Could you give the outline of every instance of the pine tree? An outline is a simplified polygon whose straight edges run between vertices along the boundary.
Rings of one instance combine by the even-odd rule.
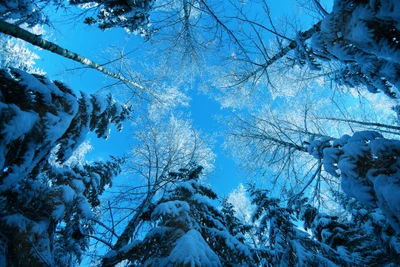
[[[311,230],[313,238],[328,246],[342,255],[342,257],[351,260],[353,266],[395,266],[399,265],[400,247],[400,240],[379,209],[369,209],[358,202],[342,193],[335,193],[337,200],[347,209],[350,214],[350,218],[334,216],[319,212],[316,208],[304,203],[307,199],[298,200],[297,203],[304,202],[298,206],[298,219],[304,222],[304,228]]]
[[[355,132],[353,136],[345,135],[339,139],[334,140],[330,147],[323,148],[323,162],[325,170],[332,175],[341,178],[341,185],[343,190],[347,195],[356,199],[362,204],[372,208],[379,207],[386,216],[389,222],[396,231],[400,234],[400,212],[398,208],[400,204],[399,182],[400,182],[398,175],[400,168],[399,156],[400,154],[400,140],[385,139],[380,133],[372,131]]]
[[[148,266],[253,266],[251,251],[244,243],[233,235],[226,226],[223,214],[211,204],[210,200],[215,200],[217,196],[211,189],[198,182],[201,167],[194,166],[190,169],[182,169],[178,172],[168,174],[176,179],[180,180],[176,187],[166,193],[155,206],[151,213],[151,219],[156,225],[146,236],[142,242],[139,250],[131,260],[136,263]]]
[[[252,230],[252,226],[245,223],[240,220],[236,217],[236,213],[234,209],[234,207],[226,198],[222,200],[222,207],[221,211],[224,217],[224,220],[227,228],[230,233],[237,238],[240,242],[245,243],[246,239],[246,234],[250,231]]]
[[[32,1],[30,0],[17,0],[13,1],[0,1],[0,20],[12,20],[15,24],[19,25],[25,23],[32,27],[32,26],[44,24],[47,22],[47,18],[44,14],[42,10],[43,7],[49,4],[51,0]]]
[[[30,0],[17,0],[15,1],[4,1],[0,3],[0,20],[11,20],[15,24],[19,25],[25,23],[30,27],[38,25],[49,24],[48,17],[43,10],[48,4],[53,4],[59,7],[66,7],[66,5],[79,6],[83,9],[88,8],[88,4],[93,5],[97,5],[95,16],[86,16],[83,22],[89,25],[97,24],[100,29],[105,30],[114,27],[121,27],[131,32],[139,32],[142,34],[147,34],[149,23],[149,13],[152,9],[153,4],[153,0],[142,0],[138,1],[116,0],[111,1],[99,0],[95,1],[81,0],[70,0],[65,3],[61,1],[51,0],[29,1]],[[91,12],[81,12],[86,15]]]
[[[147,30],[150,23],[149,17],[149,13],[152,9],[154,0],[140,0],[136,1],[118,0],[111,1],[101,0],[94,1],[82,0],[71,0],[68,2],[72,5],[79,5],[87,3],[95,3],[99,5],[98,12],[95,17],[91,16],[86,17],[84,21],[87,25],[97,24],[99,28],[104,30],[115,27],[121,27],[131,32],[138,32],[143,35],[148,34]]]
[[[105,98],[96,95],[84,96],[80,99],[65,85],[56,81],[52,82],[43,76],[29,74],[17,69],[0,70],[0,79],[2,83],[0,90],[0,123],[2,131],[0,133],[0,206],[1,246],[0,265],[23,266],[28,262],[33,266],[73,265],[79,262],[82,251],[86,248],[90,229],[89,219],[92,215],[91,210],[99,204],[99,196],[103,191],[105,186],[110,186],[112,178],[120,172],[120,159],[113,158],[109,161],[80,166],[66,166],[62,165],[82,142],[89,131],[95,131],[99,137],[107,137],[110,124],[115,124],[120,130],[122,121],[128,117],[130,110],[114,102],[111,97]],[[55,154],[57,164],[50,160],[51,153]]]
[[[305,47],[298,50],[296,54],[300,61],[306,62],[314,69],[318,66],[317,61],[335,61],[341,65],[333,78],[336,82],[349,86],[365,85],[370,92],[383,92],[391,98],[398,98],[400,83],[399,75],[400,71],[400,47],[398,39],[400,32],[398,25],[400,20],[396,14],[400,11],[400,6],[396,0],[382,1],[335,1],[332,11],[320,22],[320,30],[314,33],[310,45],[305,45],[305,41],[298,37],[298,47]]]
[[[312,239],[307,232],[301,230],[293,223],[295,220],[294,215],[295,211],[291,208],[281,206],[280,200],[275,198],[269,198],[267,190],[258,190],[253,185],[250,189],[250,195],[252,198],[252,203],[257,205],[251,220],[258,223],[256,227],[260,244],[259,251],[261,263],[267,266],[352,266],[350,261],[328,246],[317,240]]]

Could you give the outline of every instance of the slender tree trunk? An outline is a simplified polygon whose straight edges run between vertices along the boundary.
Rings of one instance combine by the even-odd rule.
[[[352,123],[357,124],[365,126],[376,127],[381,131],[385,131],[381,129],[383,129],[400,130],[400,126],[391,125],[379,123],[369,122],[354,120],[350,119],[346,119],[330,117],[317,117],[317,119],[320,119],[334,121]],[[400,135],[400,133],[390,132],[391,133],[395,134]]]
[[[117,241],[113,248],[114,250],[118,250],[120,249],[127,244],[128,244],[129,240],[133,235],[140,221],[144,211],[148,208],[155,194],[155,191],[151,192],[150,191],[139,207],[138,210],[133,218],[131,219],[121,235],[120,236]]]
[[[260,140],[264,141],[268,141],[280,147],[282,147],[297,151],[303,152],[307,152],[307,148],[300,145],[275,138],[267,135],[261,134],[241,134],[234,133],[230,135],[237,137],[238,138],[244,138]]]
[[[125,78],[118,74],[108,70],[102,66],[78,54],[61,47],[51,42],[44,39],[37,35],[33,34],[28,31],[17,26],[4,21],[0,21],[0,32],[23,40],[33,45],[41,48],[64,57],[75,61],[79,63],[101,72],[106,75],[130,85],[131,85],[140,90],[150,91],[141,85]]]
[[[138,208],[134,216],[130,220],[128,224],[125,228],[123,232],[119,237],[112,249],[115,252],[109,255],[112,255],[103,257],[102,267],[106,267],[113,266],[129,257],[129,254],[136,253],[137,248],[133,245],[129,250],[121,250],[121,248],[128,244],[133,235],[137,228],[137,227],[142,219],[143,212],[148,208],[156,192],[157,191],[149,191],[146,197]]]
[[[294,49],[298,46],[297,41],[293,40],[285,47],[267,61],[263,66],[263,68],[267,68],[278,60],[282,58],[287,55],[290,51]],[[315,24],[310,29],[300,34],[301,38],[305,40],[311,38],[313,34],[319,31],[320,31],[321,20],[319,22]]]

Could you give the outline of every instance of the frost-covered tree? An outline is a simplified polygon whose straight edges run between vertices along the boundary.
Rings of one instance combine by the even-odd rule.
[[[205,173],[211,172],[215,155],[214,155],[207,141],[203,139],[199,131],[194,129],[190,121],[181,119],[171,116],[168,121],[152,121],[144,117],[137,120],[135,130],[133,136],[135,144],[132,149],[132,158],[127,161],[127,174],[133,178],[128,183],[124,183],[119,190],[110,201],[110,207],[107,207],[107,213],[114,213],[114,219],[109,221],[108,228],[112,228],[116,224],[123,226],[118,229],[117,239],[111,237],[112,247],[107,248],[108,252],[107,255],[114,254],[123,254],[124,248],[133,245],[136,241],[136,233],[140,232],[142,228],[144,214],[146,214],[149,207],[153,205],[160,197],[161,192],[165,191],[179,181],[178,176],[168,175],[168,173],[177,172],[181,167],[185,168],[189,168],[194,161],[203,165]],[[108,231],[107,235],[114,235],[112,232]]]
[[[65,85],[57,81],[52,82],[44,76],[32,75],[17,69],[2,69],[0,73],[2,83],[0,98],[1,115],[0,120],[1,127],[0,140],[0,199],[1,211],[0,216],[1,252],[0,261],[1,265],[21,266],[29,262],[33,265],[73,265],[79,262],[82,251],[86,248],[90,227],[89,220],[92,215],[92,209],[99,204],[99,196],[110,183],[112,178],[120,172],[119,164],[121,160],[113,159],[108,162],[99,162],[89,165],[67,167],[62,165],[83,141],[89,131],[93,131],[101,138],[106,138],[109,133],[109,128],[113,123],[120,130],[123,122],[130,114],[129,108],[117,104],[110,96],[106,98],[96,95],[81,94],[80,99]],[[51,164],[50,156],[55,150],[56,164]]]
[[[252,202],[256,207],[252,217],[252,222],[257,222],[256,226],[259,243],[259,247],[257,250],[259,254],[260,264],[265,264],[262,266],[353,266],[351,260],[345,257],[327,245],[310,237],[308,233],[298,228],[294,223],[294,210],[289,207],[284,207],[279,199],[269,197],[268,191],[257,189],[251,186],[250,191]]]
[[[33,26],[43,24],[47,22],[47,18],[42,9],[48,4],[49,4],[51,0],[42,0],[38,1],[26,0],[17,0],[13,1],[2,1],[0,4],[0,20],[6,20],[15,24],[21,25],[25,23],[32,27]]]
[[[24,42],[20,40],[13,40],[6,35],[0,34],[0,68],[5,69],[3,68],[12,67],[17,68],[30,73],[36,73],[43,74],[43,71],[38,69],[34,67],[35,62],[39,57],[37,54],[29,50]]]
[[[324,130],[316,127],[311,123],[307,128],[308,121],[297,114],[294,118],[290,118],[284,112],[272,110],[265,110],[258,115],[232,115],[227,122],[229,129],[227,132],[226,148],[230,150],[239,163],[248,173],[249,178],[254,176],[252,175],[262,176],[268,187],[275,189],[274,193],[282,197],[287,197],[287,192],[297,193],[307,191],[307,192],[314,191],[314,200],[318,202],[324,202],[321,198],[321,190],[323,191],[324,186],[337,183],[337,179],[331,180],[332,177],[323,172],[321,160],[317,160],[308,153],[308,144],[310,140],[320,137],[329,140],[331,139]],[[295,113],[299,113],[297,109]]]
[[[174,187],[164,193],[163,197],[149,210],[151,215],[149,219],[154,222],[155,226],[146,235],[137,247],[127,257],[135,264],[141,264],[148,266],[253,266],[251,250],[244,243],[230,232],[223,214],[210,202],[218,197],[212,190],[198,181],[202,167],[192,166],[188,169],[168,174],[178,181]]]
[[[327,184],[326,190],[339,189],[336,185],[340,182],[342,190],[349,196],[355,198],[361,203],[372,208],[379,207],[386,216],[390,224],[399,232],[399,191],[398,164],[399,140],[384,138],[380,133],[372,131],[365,131],[355,132],[352,136],[344,135],[340,138],[329,137],[319,133],[313,133],[284,121],[258,119],[252,122],[247,122],[239,119],[234,132],[229,133],[234,138],[236,146],[240,145],[240,153],[247,153],[253,163],[262,164],[271,167],[280,162],[277,179],[272,179],[272,184],[280,184],[279,176],[286,174],[283,183],[293,183],[295,186],[289,186],[290,197],[304,193],[308,187],[313,186],[312,196],[322,197],[321,185],[323,181]],[[301,173],[298,169],[307,167],[308,173]],[[307,159],[309,164],[302,163]],[[302,174],[297,178],[298,174]]]
[[[316,142],[315,151],[319,150],[323,153],[315,156],[323,160],[324,169],[333,176],[340,177],[342,189],[347,195],[356,199],[362,204],[372,208],[379,207],[386,216],[388,221],[397,232],[400,233],[400,212],[399,207],[400,203],[399,182],[400,184],[399,173],[400,164],[399,166],[400,140],[385,139],[380,133],[372,131],[355,132],[353,136],[345,135],[339,139],[334,140],[331,145],[328,142],[322,150],[317,148],[318,144]]]
[[[301,110],[291,108],[289,101],[283,102],[289,106],[288,110],[264,108],[260,111],[230,116],[226,123],[230,128],[227,134],[228,139],[226,146],[246,169],[252,173],[257,172],[266,177],[268,183],[286,189],[283,193],[297,194],[306,192],[313,195],[309,197],[314,201],[328,196],[323,192],[334,189],[341,190],[338,186],[341,182],[343,190],[351,196],[355,193],[361,201],[361,194],[369,195],[375,204],[368,204],[372,207],[379,205],[381,209],[391,217],[396,214],[397,198],[392,192],[396,192],[396,187],[395,163],[398,153],[395,148],[397,141],[389,138],[396,138],[398,126],[363,121],[362,117],[358,119],[335,118],[323,115],[327,111],[315,107],[318,103],[301,106]],[[369,171],[370,175],[377,170],[376,163],[380,170],[373,175],[387,173],[388,180],[382,175],[376,178],[362,179]],[[350,165],[344,168],[345,160],[352,156],[351,162],[355,162],[352,168],[356,170],[353,174],[348,173]],[[348,132],[354,133],[350,143],[343,148],[350,136],[345,135],[342,141],[339,137]],[[370,152],[368,158],[364,158],[360,153],[365,153],[367,148]],[[356,149],[355,154],[359,153],[360,156],[351,155],[351,149]],[[375,116],[371,113],[362,115],[369,118]],[[367,133],[376,130],[375,134],[369,137]],[[387,134],[388,138],[384,138],[379,132]],[[339,153],[348,154],[339,159]],[[370,142],[371,138],[380,140]],[[336,172],[338,166],[344,166],[339,167],[340,171]],[[343,165],[337,165],[340,160]],[[377,182],[381,179],[385,183]],[[324,105],[326,101],[320,100]],[[358,177],[352,179],[346,177]]]
[[[84,23],[91,25],[92,24],[96,24],[99,28],[104,30],[115,27],[121,27],[131,32],[138,32],[145,35],[147,34],[148,27],[150,23],[149,17],[149,13],[152,9],[154,4],[154,0],[140,0],[136,1],[118,0],[107,1],[103,0],[91,1],[93,0],[70,0],[69,5],[77,5],[86,10],[84,14],[85,18]]]
[[[224,198],[222,202],[222,207],[221,211],[223,212],[227,225],[231,232],[235,234],[239,239],[239,237],[250,246],[255,249],[254,253],[255,259],[259,260],[260,256],[256,249],[257,249],[259,244],[258,239],[254,225],[251,220],[251,216],[253,212],[255,206],[251,204],[251,200],[248,193],[248,190],[240,183],[238,187],[230,192],[227,198]]]
[[[252,211],[253,206],[252,208],[251,202],[249,198],[247,190],[242,183],[240,183],[237,188],[231,191],[226,199],[228,205],[233,205],[233,208],[235,212],[235,216],[241,221],[245,222],[246,223],[250,223],[250,219]]]
[[[333,216],[320,212],[315,208],[310,205],[305,203],[308,199],[297,200],[297,218],[305,223],[303,228],[311,230],[313,238],[335,250],[342,255],[343,258],[351,259],[354,266],[397,266],[399,263],[400,247],[399,246],[400,236],[395,234],[393,229],[389,224],[379,209],[368,209],[357,201],[346,196],[342,193],[336,194],[340,199],[339,201],[349,213],[350,216]]]
[[[299,32],[288,45],[283,47],[272,58],[267,60],[263,67],[268,67],[279,59],[287,57],[300,66],[308,66],[311,70],[320,71],[335,66],[327,76],[339,84],[351,87],[364,86],[371,92],[383,92],[391,98],[398,98],[400,62],[399,52],[400,48],[398,39],[399,33],[399,19],[397,15],[400,8],[399,4],[396,0],[386,1],[339,1],[334,1],[331,13],[324,12],[322,20],[315,24],[313,28],[303,32]],[[323,62],[336,63],[330,67]]]
[[[261,11],[252,16],[253,12],[247,11],[245,5],[236,5],[237,14],[228,16],[239,25],[239,29],[247,29],[242,36],[238,31],[234,31],[240,44],[244,51],[237,49],[227,56],[231,64],[224,65],[222,69],[216,72],[215,86],[220,86],[222,93],[219,98],[226,98],[225,94],[229,94],[238,102],[256,97],[267,91],[276,91],[281,94],[288,89],[306,86],[315,86],[312,82],[322,83],[326,86],[366,88],[371,92],[383,92],[391,98],[398,98],[399,78],[399,62],[398,57],[399,43],[398,39],[399,31],[399,19],[396,12],[400,9],[396,0],[386,1],[338,1],[333,1],[333,8],[328,12],[322,8],[318,1],[306,1],[315,3],[320,14],[316,23],[314,18],[302,19],[298,21],[292,19],[282,22],[274,19],[273,12],[269,7],[267,1],[249,1],[245,4]],[[297,25],[312,25],[304,29]],[[225,14],[219,15],[222,21]],[[234,46],[232,37],[230,45]],[[285,25],[279,28],[279,23]],[[226,74],[221,76],[221,71]]]
[[[99,28],[104,30],[114,27],[122,27],[132,32],[137,32],[145,33],[149,25],[149,13],[153,5],[153,0],[130,1],[118,0],[108,1],[100,0],[96,1],[78,0],[71,0],[66,3],[56,0],[18,0],[16,1],[3,1],[0,5],[0,19],[5,20],[18,25],[25,23],[31,26],[45,24],[49,24],[48,17],[44,10],[45,6],[52,5],[58,8],[68,6],[66,5],[78,6],[84,10],[83,14],[85,18],[84,22],[89,25],[93,24],[97,24]]]
[[[313,35],[311,46],[312,50],[306,53],[325,59],[334,60],[340,62],[344,66],[334,79],[347,85],[353,86],[361,83],[367,87],[369,91],[374,92],[381,91],[392,97],[398,97],[398,91],[400,87],[399,73],[400,69],[400,59],[399,52],[400,48],[398,38],[400,33],[398,13],[400,9],[400,5],[397,1],[335,1],[332,11],[321,21],[321,30]]]

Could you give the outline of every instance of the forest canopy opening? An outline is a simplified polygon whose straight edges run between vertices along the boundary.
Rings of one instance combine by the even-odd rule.
[[[400,78],[400,2],[394,0],[328,1],[207,0],[94,0],[18,0],[0,2],[0,266],[92,266],[400,266],[400,106],[399,102]]]

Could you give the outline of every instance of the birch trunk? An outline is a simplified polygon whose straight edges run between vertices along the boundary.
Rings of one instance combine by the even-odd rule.
[[[140,90],[145,91],[150,91],[142,85],[127,79],[122,76],[118,74],[108,70],[101,65],[96,63],[89,59],[78,54],[61,47],[56,44],[46,40],[37,35],[30,32],[15,25],[8,23],[4,21],[0,21],[0,32],[14,37],[25,41],[33,45],[61,56],[72,60],[96,70],[108,76],[121,81],[126,84],[131,85]]]

